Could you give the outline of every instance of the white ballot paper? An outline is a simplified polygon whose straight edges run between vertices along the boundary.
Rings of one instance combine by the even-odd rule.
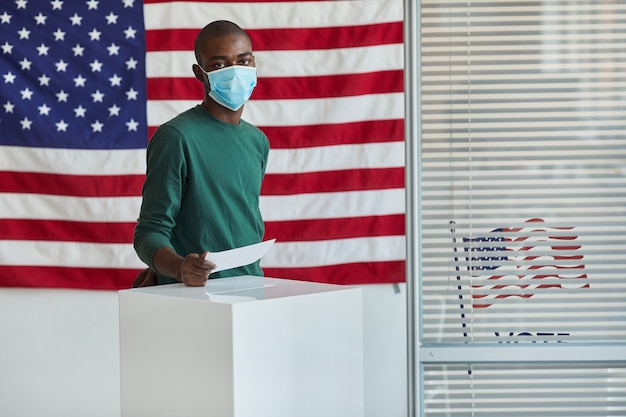
[[[272,239],[263,242],[229,250],[217,252],[210,252],[206,255],[206,259],[216,264],[216,268],[211,272],[216,272],[250,264],[262,258],[267,253],[274,243],[276,239]]]

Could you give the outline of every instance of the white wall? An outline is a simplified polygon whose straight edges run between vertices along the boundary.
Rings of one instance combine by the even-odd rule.
[[[116,417],[120,415],[118,306],[117,292],[26,289],[12,289],[2,288],[0,292],[0,415],[9,417],[36,417],[40,416],[59,417]]]
[[[0,416],[21,417],[120,417],[119,329],[117,293],[108,291],[26,289],[1,288],[0,293]],[[365,397],[366,417],[406,417],[406,295],[404,286],[385,285],[364,286],[365,354]]]
[[[364,316],[365,398],[365,417],[407,417],[407,384],[406,323],[406,287],[404,283],[400,285],[371,285],[363,287]]]

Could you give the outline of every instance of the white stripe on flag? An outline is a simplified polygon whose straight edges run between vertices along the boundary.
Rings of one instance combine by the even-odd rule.
[[[403,69],[403,44],[386,44],[373,46],[318,50],[294,51],[264,51],[254,52],[259,77],[282,77],[317,76],[344,74],[354,74]],[[358,62],[358,65],[346,65],[346,62]]]
[[[296,77],[362,73],[403,69],[403,46],[399,43],[373,46],[318,50],[259,51],[254,52],[259,77]],[[192,65],[196,63],[193,51],[155,51],[146,53],[146,71],[149,78],[157,77],[188,78],[193,78]],[[357,62],[358,66],[346,65],[346,62]]]
[[[14,219],[69,220],[74,221],[97,222],[134,222],[138,219],[141,197],[125,197],[121,196],[111,197],[76,197],[40,194],[0,193],[0,218]]]
[[[309,267],[364,262],[373,262],[396,261],[404,260],[405,252],[405,240],[403,236],[383,236],[375,237],[340,239],[325,241],[293,242],[286,243],[276,242],[274,246],[262,260],[260,264],[264,267]]]
[[[342,239],[326,241],[276,243],[262,261],[263,267],[304,267],[361,262],[403,261],[405,252],[405,241],[403,236],[383,236],[362,238]],[[131,245],[125,244],[108,244],[73,242],[39,241],[0,241],[0,251],[5,259],[10,259],[12,263],[28,266],[82,267],[97,268],[142,268],[146,266],[138,259]]]
[[[381,143],[339,145],[291,149],[271,149],[266,173],[279,174],[316,172],[366,168],[381,168],[404,167],[404,142],[384,142]]]
[[[0,251],[2,258],[14,265],[36,266],[73,267],[104,268],[145,268],[144,264],[139,260],[132,246],[128,244],[110,244],[75,242],[41,241],[6,241],[0,240]]]
[[[8,171],[81,175],[108,175],[145,174],[146,158],[145,149],[100,150],[41,148],[14,146],[0,146],[0,170]]]
[[[261,211],[265,221],[297,220],[308,219],[323,219],[357,217],[396,214],[404,213],[404,189],[387,189],[385,190],[375,190],[329,193],[316,193],[279,196],[262,196],[260,203]]]
[[[404,189],[388,189],[386,190],[376,190],[328,193],[318,193],[278,196],[261,196],[260,207],[265,221],[274,221],[304,219],[356,217],[404,213]],[[101,222],[136,222],[142,197],[116,197],[112,198],[92,197],[74,197],[37,194],[22,194],[2,193],[0,197],[0,217],[8,219],[32,219]]]
[[[402,1],[367,1],[357,0],[355,1],[334,1],[290,2],[275,3],[271,2],[177,2],[175,7],[168,3],[156,3],[144,5],[146,30],[163,29],[201,28],[211,21],[221,19],[230,20],[247,29],[298,28],[309,28],[354,25],[364,25],[388,22],[403,21]]]
[[[391,120],[404,119],[404,98],[403,93],[388,93],[386,94],[373,94],[361,96],[315,99],[275,100],[252,100],[246,104],[243,117],[247,121],[258,126],[286,126],[327,124],[356,122],[366,120]],[[147,102],[148,110],[148,126],[157,126],[169,120],[178,114],[200,103],[193,100],[153,100]]]

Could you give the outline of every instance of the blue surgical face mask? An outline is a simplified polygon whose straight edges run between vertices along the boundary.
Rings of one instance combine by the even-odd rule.
[[[207,74],[210,85],[210,91],[208,95],[219,104],[233,111],[238,110],[250,98],[257,81],[256,72],[256,68],[247,66],[238,65],[228,66],[228,67],[208,72],[201,68],[204,73]]]

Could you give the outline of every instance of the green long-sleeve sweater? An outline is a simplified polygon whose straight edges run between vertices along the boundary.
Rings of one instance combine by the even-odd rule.
[[[199,105],[182,113],[157,129],[147,148],[147,171],[142,193],[143,197],[140,215],[134,232],[134,247],[141,260],[151,267],[154,254],[161,246],[172,247],[180,256],[207,251],[220,251],[260,242],[264,233],[264,226],[259,207],[259,194],[267,163],[269,143],[263,132],[243,120],[237,125],[228,124],[215,119]],[[210,278],[240,275],[262,275],[261,266],[257,263],[211,274]],[[177,282],[171,277],[159,276],[159,284]]]

